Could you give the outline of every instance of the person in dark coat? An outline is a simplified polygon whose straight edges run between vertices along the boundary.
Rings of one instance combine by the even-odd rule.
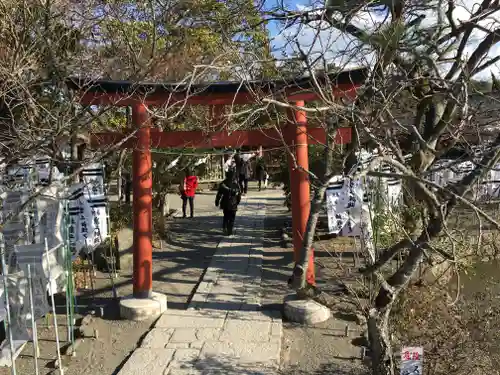
[[[256,177],[258,181],[258,188],[260,192],[261,190],[263,181],[265,183],[267,173],[265,164],[264,159],[261,157],[257,159],[256,172]]]
[[[223,210],[223,230],[224,234],[229,236],[233,234],[233,230],[237,209],[241,199],[241,192],[234,170],[229,170],[226,174],[226,179],[220,184],[216,198],[215,205]]]
[[[124,171],[122,175],[122,179],[121,183],[122,185],[122,189],[121,191],[122,197],[120,197],[120,200],[124,199],[126,204],[130,204],[131,200],[132,188],[132,180],[131,175],[129,171]]]
[[[243,157],[239,152],[235,156],[235,160],[237,176],[240,188],[242,195],[246,195],[248,191],[248,182],[252,174],[252,168],[248,158]]]

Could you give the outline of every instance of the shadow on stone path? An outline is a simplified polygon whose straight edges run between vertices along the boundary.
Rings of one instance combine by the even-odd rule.
[[[222,239],[189,305],[188,310],[169,310],[163,314],[120,371],[118,375],[137,375],[146,373],[171,375],[182,374],[272,374],[278,371],[280,360],[282,328],[281,315],[279,311],[267,311],[261,307],[261,291],[264,227],[264,219],[266,214],[267,196],[274,193],[261,192],[243,199],[237,216],[235,235]],[[211,358],[226,359],[232,364],[232,370],[228,373],[226,368],[215,367]]]

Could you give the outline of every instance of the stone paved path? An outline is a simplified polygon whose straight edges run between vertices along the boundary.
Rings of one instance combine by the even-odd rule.
[[[282,317],[275,311],[262,311],[260,307],[260,291],[263,251],[262,245],[266,204],[266,196],[278,194],[272,191],[268,193],[252,193],[242,201],[236,221],[235,235],[220,242],[216,252],[187,310],[168,310],[158,321],[120,371],[118,375],[198,375],[235,374],[261,375],[276,374],[279,366],[282,332]]]

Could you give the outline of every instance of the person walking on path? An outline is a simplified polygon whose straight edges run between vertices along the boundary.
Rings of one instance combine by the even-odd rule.
[[[190,213],[190,217],[193,218],[194,216],[194,199],[198,185],[198,178],[187,168],[186,171],[181,188],[181,196],[183,203],[182,207],[183,213],[183,218],[186,218],[186,212],[187,204],[189,201]]]
[[[122,187],[121,190],[121,194],[120,201],[124,200],[126,204],[130,204],[131,200],[132,188],[132,179],[129,171],[124,171],[122,175],[121,182]]]
[[[232,235],[237,209],[241,199],[241,192],[240,187],[235,175],[234,170],[229,170],[226,174],[225,180],[220,185],[216,197],[215,205],[223,210],[223,233],[228,236]]]
[[[262,183],[264,183],[264,188],[267,188],[266,180],[267,178],[267,173],[265,163],[263,158],[259,157],[257,160],[256,171],[256,175],[258,182],[258,190],[261,191],[262,187]]]
[[[248,182],[252,174],[252,168],[250,163],[250,159],[255,155],[251,154],[241,154],[237,153],[235,156],[235,161],[238,181],[242,195],[246,195],[248,191]]]

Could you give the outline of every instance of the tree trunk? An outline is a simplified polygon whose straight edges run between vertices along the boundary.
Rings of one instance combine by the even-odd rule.
[[[162,217],[167,217],[170,211],[169,200],[169,195],[167,191],[166,193],[162,193],[160,197],[160,210]]]
[[[78,139],[76,131],[72,134],[70,142],[71,152],[71,169],[72,173],[78,169],[79,154],[78,151]],[[79,176],[75,174],[72,178],[72,182],[76,184],[77,183],[79,183]]]
[[[386,309],[380,311],[375,308],[370,309],[367,323],[368,327],[368,335],[371,348],[372,368],[372,375],[395,375],[395,370],[393,362],[393,357],[390,334],[389,331],[389,321],[390,311],[392,307],[392,302]]]
[[[376,260],[377,256],[375,247],[373,239],[373,231],[370,214],[365,212],[361,209],[360,225],[361,229],[361,233],[360,240],[361,250],[364,255],[368,257],[368,261],[370,265],[374,264]]]
[[[165,238],[167,233],[166,226],[166,218],[168,215],[170,210],[169,207],[169,195],[167,191],[166,193],[160,192],[162,193],[158,193],[159,207],[161,214],[160,218],[159,223],[160,228],[158,228],[158,231],[161,237]]]
[[[118,200],[119,207],[121,204],[121,198],[126,192],[123,191],[122,186],[122,178],[123,164],[125,159],[126,153],[126,149],[125,149],[120,150],[120,151],[117,170],[117,190],[119,201]],[[131,128],[131,107],[127,106],[126,108],[125,106],[125,113],[127,128]]]
[[[374,375],[394,375],[395,368],[390,335],[389,332],[389,319],[392,308],[399,294],[408,284],[417,271],[424,255],[422,248],[414,246],[399,269],[385,282],[383,282],[375,299],[374,307],[369,311],[368,324],[368,333],[371,351],[372,369]],[[429,241],[431,237],[428,236],[427,232],[433,232],[430,225],[423,232],[419,240],[425,240]]]
[[[316,229],[319,217],[324,200],[326,190],[328,186],[328,181],[322,184],[315,192],[314,197],[311,203],[311,208],[307,223],[302,246],[303,247],[295,266],[293,273],[291,287],[296,290],[306,288],[306,272],[307,270]]]
[[[351,142],[347,144],[346,151],[346,156],[343,163],[343,171],[344,175],[348,175],[351,171],[353,167],[357,164],[357,157],[356,153],[359,149],[359,137],[358,132],[354,126],[351,126],[351,130],[352,134]]]

